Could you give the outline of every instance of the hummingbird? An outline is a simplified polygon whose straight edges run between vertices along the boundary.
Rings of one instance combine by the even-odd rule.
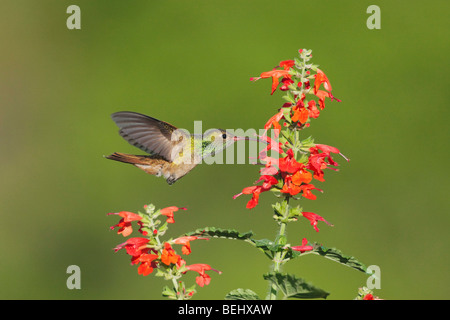
[[[186,130],[180,129],[166,122],[139,113],[126,111],[122,111],[111,114],[112,119],[119,128],[119,134],[128,142],[133,145],[149,154],[147,155],[134,155],[115,152],[105,158],[131,164],[149,174],[157,176],[163,176],[169,185],[171,185],[191,171],[193,168],[205,158],[223,150],[238,140],[256,140],[248,137],[241,137],[235,136],[224,130],[220,129],[211,129],[202,134],[189,134]]]

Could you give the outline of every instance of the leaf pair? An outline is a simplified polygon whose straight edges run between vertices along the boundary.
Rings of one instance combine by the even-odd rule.
[[[329,293],[307,282],[303,279],[289,274],[274,273],[264,274],[264,279],[269,281],[276,286],[283,295],[283,299],[287,299],[291,298],[298,299],[309,299],[322,298],[326,299]],[[241,288],[232,291],[226,295],[225,300],[261,300],[255,292],[249,289],[241,289]]]

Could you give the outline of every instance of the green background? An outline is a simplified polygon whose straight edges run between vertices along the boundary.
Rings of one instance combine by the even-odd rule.
[[[31,1],[3,0],[0,6],[0,98],[0,256],[0,299],[160,299],[164,279],[139,276],[124,252],[114,253],[112,248],[125,239],[108,228],[119,220],[107,212],[140,210],[144,204],[153,203],[158,207],[185,206],[190,210],[177,214],[167,236],[173,237],[204,226],[253,230],[258,238],[274,238],[275,230],[270,204],[276,201],[271,193],[263,194],[259,205],[251,211],[244,208],[249,197],[231,198],[258,178],[257,168],[251,165],[201,165],[173,186],[130,166],[106,160],[102,157],[113,152],[140,153],[118,135],[109,114],[123,110],[141,112],[192,131],[194,120],[203,120],[203,128],[261,128],[283,103],[280,92],[270,95],[270,79],[251,83],[248,78],[272,69],[281,60],[295,58],[298,48],[313,48],[313,62],[321,65],[333,85],[333,94],[343,102],[328,102],[325,110],[303,134],[314,136],[316,142],[338,147],[351,161],[336,158],[341,164],[339,173],[328,171],[317,201],[302,200],[303,210],[318,213],[336,226],[319,225],[320,233],[316,233],[306,220],[288,226],[289,242],[297,246],[303,237],[335,247],[369,265],[381,267],[381,289],[374,294],[386,299],[448,299],[449,290],[448,181],[448,104],[449,1],[267,1],[99,1]],[[209,263],[224,274],[212,274],[211,285],[199,289],[195,299],[222,299],[227,292],[239,287],[252,289],[264,298],[268,287],[261,275],[269,270],[269,262],[263,254],[241,241],[215,240],[194,242],[187,263]],[[328,299],[353,299],[368,276],[315,255],[290,262],[285,269],[332,293]],[[381,30],[368,30],[366,8],[373,3],[381,7]],[[66,29],[67,9],[72,3],[81,7],[81,30]],[[81,268],[81,290],[68,290],[66,268],[73,263]],[[194,283],[194,275],[186,274],[186,282]]]

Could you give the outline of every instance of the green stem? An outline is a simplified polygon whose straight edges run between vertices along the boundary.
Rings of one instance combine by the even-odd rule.
[[[172,281],[175,291],[176,294],[178,295],[178,300],[183,300],[183,296],[181,292],[180,292],[179,296],[178,294],[179,288],[177,281],[177,278],[173,277],[172,276]]]
[[[282,260],[284,256],[283,251],[277,251],[273,259],[273,263],[270,269],[274,272],[280,272],[283,264]],[[281,239],[286,239],[286,222],[280,220],[278,232],[276,238],[276,245],[281,244]],[[272,282],[269,287],[269,291],[267,295],[266,300],[277,300],[278,287]],[[286,197],[286,209],[284,214],[284,218],[287,218],[289,211],[289,197]]]

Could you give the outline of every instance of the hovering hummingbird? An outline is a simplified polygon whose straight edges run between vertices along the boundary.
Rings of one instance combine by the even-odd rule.
[[[127,141],[131,144],[148,153],[150,155],[133,155],[121,153],[113,153],[105,158],[131,164],[152,175],[163,176],[170,185],[188,173],[203,159],[225,149],[236,141],[241,140],[257,140],[247,137],[241,137],[235,136],[224,130],[220,129],[213,129],[209,130],[203,134],[191,134],[168,123],[145,115],[133,112],[124,111],[111,114],[112,119],[120,129],[119,134]]]

